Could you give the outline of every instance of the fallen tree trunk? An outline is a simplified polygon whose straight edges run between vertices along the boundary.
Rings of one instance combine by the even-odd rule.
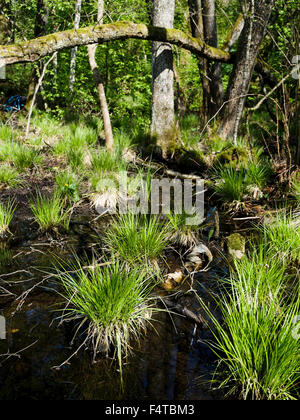
[[[168,42],[188,50],[197,55],[205,57],[211,60],[223,62],[232,62],[232,55],[222,50],[212,47],[182,31],[174,29],[169,29],[122,21],[109,24],[92,26],[83,28],[64,31],[51,34],[24,42],[0,46],[0,59],[2,63],[7,65],[17,63],[34,62],[57,51],[82,45],[98,44],[113,40],[134,38],[144,40]]]

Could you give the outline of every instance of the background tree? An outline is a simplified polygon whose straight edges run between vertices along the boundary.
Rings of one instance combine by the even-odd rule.
[[[226,103],[224,110],[222,121],[220,126],[219,133],[222,138],[233,138],[236,143],[243,112],[258,53],[262,42],[266,33],[274,2],[274,0],[252,0],[249,2],[244,2],[244,16],[245,24],[240,38],[234,66],[230,79],[226,95]]]
[[[152,71],[152,115],[151,132],[152,136],[157,138],[158,143],[165,151],[169,143],[173,141],[175,126],[174,101],[174,84],[173,57],[172,48],[170,44],[162,42],[153,42]],[[175,0],[154,0],[153,5],[153,25],[158,27],[173,28],[175,8]]]
[[[103,81],[95,57],[96,52],[97,48],[97,43],[92,45],[88,45],[88,54],[90,66],[93,73],[99,96],[104,126],[106,145],[107,149],[112,153],[114,149],[114,144],[112,128],[106,96]],[[104,0],[98,0],[97,24],[102,24],[103,22],[104,4]]]
[[[74,85],[76,77],[76,63],[77,47],[76,47],[71,50],[70,76],[70,80],[69,87],[72,93],[74,89]],[[76,0],[75,9],[74,29],[79,29],[81,16],[81,12],[82,0]]]

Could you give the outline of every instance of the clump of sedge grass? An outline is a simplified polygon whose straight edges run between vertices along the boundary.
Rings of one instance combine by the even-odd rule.
[[[259,228],[262,233],[264,237],[264,242],[271,243],[273,247],[279,255],[280,258],[287,256],[296,261],[300,261],[300,229],[296,219],[293,218],[292,213],[289,214],[285,211],[280,211],[268,221],[267,221]]]
[[[7,141],[11,141],[13,138],[13,133],[14,135],[12,128],[5,124],[0,124],[0,140],[7,142]]]
[[[118,172],[126,169],[126,163],[122,160],[123,159],[115,154],[110,154],[107,150],[103,149],[92,155],[92,167],[93,171],[100,173],[107,172]]]
[[[30,200],[30,206],[36,220],[39,225],[41,230],[46,231],[52,230],[61,226],[68,230],[70,217],[64,208],[64,201],[61,197],[57,192],[48,196],[44,196],[38,191],[35,199]]]
[[[297,398],[300,375],[300,346],[299,339],[293,334],[295,317],[299,312],[300,301],[298,287],[292,296],[287,296],[287,286],[290,280],[286,275],[286,266],[275,258],[272,252],[266,252],[265,246],[261,246],[257,252],[252,250],[249,258],[245,257],[241,261],[236,260],[227,286],[224,291],[217,299],[217,303],[222,315],[224,323],[219,321],[202,302],[212,321],[211,330],[215,339],[209,344],[213,350],[221,359],[221,366],[225,367],[225,379],[219,378],[221,387],[231,387],[230,393],[237,393],[244,399],[265,399],[276,400]]]
[[[0,185],[2,184],[6,186],[14,187],[20,184],[21,184],[21,180],[19,179],[19,175],[17,170],[14,168],[8,165],[1,165],[0,168]]]
[[[270,166],[267,162],[263,163],[259,163],[249,162],[247,167],[242,166],[240,167],[228,166],[224,167],[218,166],[214,169],[216,180],[215,191],[219,198],[227,202],[238,201],[242,201],[245,197],[249,196],[250,187],[258,188],[259,190],[265,187],[266,184],[269,179],[271,172]]]
[[[9,200],[6,204],[0,203],[0,238],[5,236],[8,233],[10,233],[9,229],[14,213],[16,209],[14,203]]]
[[[19,171],[23,171],[28,168],[30,169],[37,165],[41,163],[42,159],[42,158],[37,151],[30,147],[24,145],[16,144],[15,143],[11,157],[12,160],[15,166]]]
[[[149,277],[146,271],[139,268],[130,268],[116,261],[111,264],[100,267],[84,268],[78,260],[71,268],[72,274],[67,271],[60,271],[57,276],[62,283],[64,290],[63,295],[68,303],[63,315],[67,319],[75,319],[86,325],[86,340],[92,348],[95,356],[99,352],[107,353],[113,350],[119,364],[121,374],[122,376],[122,360],[130,350],[130,342],[140,338],[150,320],[153,307],[150,295],[153,286],[150,286]]]
[[[190,225],[187,223],[187,219],[193,217],[185,212],[180,213],[182,214],[171,213],[166,215],[168,220],[169,220],[172,230],[168,236],[169,242],[177,244],[184,246],[190,246],[188,247],[194,246],[198,243],[199,239],[199,225]]]
[[[247,189],[247,185],[245,183],[244,174],[240,171],[233,167],[226,167],[218,169],[217,181],[214,188],[216,193],[220,199],[227,202],[238,201],[242,201]]]
[[[168,244],[168,235],[170,231],[170,225],[159,221],[158,217],[142,215],[137,215],[130,213],[128,213],[115,218],[110,228],[107,232],[105,240],[111,252],[124,260],[132,263],[137,261],[148,262],[159,257]]]

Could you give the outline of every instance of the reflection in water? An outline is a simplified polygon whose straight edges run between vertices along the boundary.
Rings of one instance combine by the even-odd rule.
[[[117,364],[108,359],[100,359],[93,363],[90,351],[82,350],[66,365],[59,369],[52,369],[67,359],[77,349],[69,347],[74,333],[73,325],[69,324],[59,325],[56,319],[57,315],[55,311],[61,301],[60,296],[53,291],[53,286],[48,283],[34,290],[24,304],[21,310],[15,313],[16,304],[0,296],[0,305],[7,320],[7,340],[0,340],[0,354],[14,353],[36,342],[33,346],[16,356],[0,358],[0,399],[96,399],[100,400],[133,399],[150,399],[154,400],[169,399],[203,399],[220,398],[215,392],[210,391],[208,385],[197,385],[197,378],[202,375],[206,380],[210,378],[215,365],[214,357],[206,345],[199,344],[196,334],[208,334],[199,331],[193,336],[194,326],[179,316],[171,318],[168,314],[161,312],[152,329],[133,352],[124,368],[124,392],[121,391]],[[20,257],[15,260],[13,270],[10,268],[6,271],[15,271],[17,261],[23,270],[33,265],[48,267],[52,264],[48,249],[44,249],[46,255],[36,252],[26,256],[23,248],[14,251],[16,255],[23,251]],[[33,278],[25,273],[20,273],[9,279],[11,288],[18,295],[40,281],[42,275],[35,272]],[[58,253],[62,258],[61,248]]]

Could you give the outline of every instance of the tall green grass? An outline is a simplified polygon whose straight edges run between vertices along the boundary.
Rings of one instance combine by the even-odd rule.
[[[187,219],[191,217],[191,215],[189,215],[183,211],[182,214],[178,214],[172,213],[166,215],[170,223],[172,230],[168,236],[170,242],[174,244],[178,244],[184,246],[194,246],[198,243],[199,239],[199,225],[191,225],[187,224]]]
[[[221,165],[217,165],[214,169],[214,176],[216,179],[215,191],[219,198],[225,201],[242,201],[249,193],[249,187],[257,187],[261,189],[265,187],[269,179],[272,172],[271,168],[268,162],[261,161],[260,163],[249,162],[247,167],[243,166],[237,168],[233,166],[222,167]]]
[[[219,168],[218,171],[216,183],[214,189],[219,198],[224,201],[242,201],[246,193],[247,185],[245,185],[245,181],[244,174],[233,167],[227,167],[223,168]]]
[[[118,172],[122,170],[126,170],[126,163],[121,157],[116,155],[117,154],[110,154],[106,149],[102,149],[92,155],[92,170],[98,173],[109,172]]]
[[[8,200],[8,202],[4,204],[5,203],[0,203],[0,238],[4,236],[6,234],[10,232],[9,229],[12,219],[16,209],[14,202],[10,200]]]
[[[234,269],[220,296],[216,298],[217,304],[224,322],[218,320],[206,306],[202,303],[211,320],[210,327],[215,339],[208,343],[221,360],[217,377],[221,387],[230,387],[230,392],[244,399],[272,399],[276,400],[295,399],[299,394],[300,366],[300,343],[293,334],[294,322],[295,318],[299,313],[300,302],[298,285],[291,289],[291,280],[286,274],[287,265],[274,257],[274,250],[266,251],[265,245],[261,245],[258,250],[252,249],[250,255],[234,262]]]
[[[151,288],[148,273],[138,267],[130,268],[116,261],[111,264],[101,267],[97,266],[85,269],[77,259],[77,263],[70,267],[72,273],[60,270],[57,276],[62,283],[64,290],[63,294],[67,302],[67,306],[64,310],[64,318],[69,319],[77,319],[86,327],[86,339],[92,347],[95,356],[98,352],[108,352],[113,351],[117,358],[122,376],[122,358],[126,357],[131,348],[130,345],[133,340],[139,339],[150,320],[153,306],[150,296]]]
[[[23,171],[28,168],[30,169],[42,163],[42,157],[34,148],[15,142],[6,142],[2,147],[3,159],[12,162],[18,171]]]
[[[69,221],[70,217],[68,213],[64,208],[64,201],[58,193],[56,192],[50,195],[44,196],[38,191],[35,199],[30,200],[30,207],[36,220],[39,225],[41,230],[45,231],[49,231],[59,227],[63,227],[68,230],[69,225]]]
[[[299,177],[295,176],[292,186],[292,193],[298,206],[300,206],[300,175],[297,176]]]
[[[276,215],[272,217],[261,226],[259,228],[264,238],[264,243],[271,243],[273,247],[280,256],[281,258],[288,257],[292,259],[300,262],[300,228],[298,223],[296,219],[294,219],[292,213],[288,213],[287,211],[279,211]]]
[[[2,184],[6,186],[14,187],[21,184],[21,180],[20,180],[18,171],[14,168],[8,165],[0,165],[0,185]]]
[[[143,262],[149,262],[161,256],[164,250],[168,245],[168,235],[170,231],[170,225],[159,221],[158,217],[152,216],[129,214],[122,214],[115,218],[110,228],[106,233],[105,242],[111,251],[112,253],[126,261],[133,263],[138,261]]]
[[[0,141],[5,141],[3,142],[12,141],[14,136],[14,132],[12,128],[6,125],[0,123]]]

